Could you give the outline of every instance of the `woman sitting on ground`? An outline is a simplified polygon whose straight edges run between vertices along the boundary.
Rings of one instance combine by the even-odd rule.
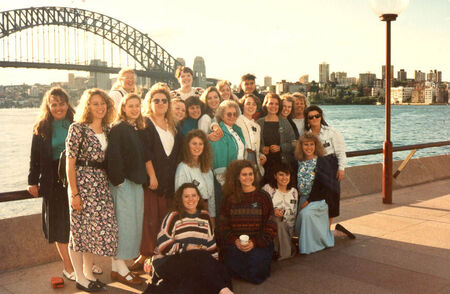
[[[152,262],[152,282],[144,293],[196,293],[232,293],[231,279],[224,265],[217,261],[217,248],[210,218],[208,212],[200,209],[204,206],[200,192],[194,183],[184,183],[179,187],[174,196],[175,208],[165,217],[158,235],[157,246]]]
[[[245,160],[235,160],[227,167],[225,183],[223,189],[224,198],[217,221],[217,238],[223,255],[224,263],[233,274],[252,283],[260,284],[270,276],[270,265],[273,254],[273,240],[277,234],[277,228],[274,217],[273,205],[269,195],[256,187],[256,169],[252,162]]]
[[[295,221],[297,216],[298,196],[298,192],[293,184],[291,176],[291,171],[289,165],[280,163],[274,167],[274,175],[272,180],[262,188],[271,196],[274,207],[274,212],[277,225],[278,234],[274,241],[275,251],[279,261],[293,256],[296,250],[292,245],[292,239],[294,232]]]
[[[299,138],[295,152],[295,156],[299,164],[297,178],[298,176],[298,189],[300,196],[299,204],[300,210],[295,227],[296,232],[299,233],[299,243],[300,253],[307,254],[321,250],[325,248],[334,246],[334,239],[333,234],[330,230],[329,219],[329,207],[328,203],[335,193],[330,183],[337,181],[336,176],[328,161],[324,159],[324,149],[318,137],[311,133],[306,133]]]

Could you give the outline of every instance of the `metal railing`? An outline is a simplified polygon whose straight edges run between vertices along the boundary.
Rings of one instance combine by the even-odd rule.
[[[393,152],[412,150],[422,149],[435,147],[450,146],[450,141],[442,141],[440,142],[436,142],[420,144],[393,147]],[[8,192],[0,193],[0,202],[20,200],[34,198],[25,190],[20,191]],[[379,154],[383,153],[383,149],[381,148],[379,149],[372,149],[346,152],[347,157],[353,157],[370,155]]]

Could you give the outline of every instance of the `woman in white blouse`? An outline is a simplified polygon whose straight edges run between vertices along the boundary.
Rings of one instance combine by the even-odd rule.
[[[244,158],[253,162],[256,166],[261,175],[264,175],[264,170],[263,165],[266,160],[265,154],[260,153],[260,144],[261,128],[259,124],[257,124],[253,118],[253,116],[256,112],[261,107],[259,99],[253,94],[245,94],[241,100],[243,108],[243,115],[239,116],[235,124],[241,128],[245,141],[245,147]]]

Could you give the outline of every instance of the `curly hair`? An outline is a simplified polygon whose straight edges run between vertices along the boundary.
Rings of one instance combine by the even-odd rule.
[[[35,135],[39,135],[43,137],[43,138],[51,136],[52,131],[52,127],[53,117],[50,110],[50,99],[54,99],[58,101],[64,101],[68,105],[68,109],[65,117],[71,124],[73,121],[74,113],[74,109],[70,102],[70,99],[68,94],[63,88],[59,87],[53,87],[44,94],[40,108],[40,112],[36,124],[34,125],[33,132]]]
[[[204,91],[200,98],[200,99],[204,104],[205,110],[205,114],[209,115],[212,119],[213,118],[215,114],[213,109],[210,108],[207,101],[208,101],[208,95],[212,92],[216,92],[219,98],[219,105],[223,100],[219,91],[216,87],[212,86],[210,86]]]
[[[282,111],[283,107],[283,103],[285,100],[291,103],[292,109],[291,107],[291,112],[289,114],[287,118],[293,118],[294,108],[293,110],[294,104],[294,96],[288,93],[281,95],[281,103],[280,107]]]
[[[299,138],[297,142],[296,147],[294,154],[295,158],[299,161],[305,161],[306,159],[302,148],[303,142],[314,142],[315,146],[315,149],[314,154],[318,156],[323,156],[325,155],[325,151],[322,144],[320,140],[317,136],[310,132],[307,132]]]
[[[206,135],[203,131],[199,129],[195,129],[188,132],[185,137],[183,143],[181,157],[183,162],[189,166],[193,168],[195,163],[193,160],[189,145],[192,139],[197,138],[201,139],[203,143],[203,153],[199,156],[198,161],[199,167],[202,173],[207,173],[212,167],[213,159],[212,150],[208,139]]]
[[[240,113],[240,109],[238,104],[235,101],[231,100],[225,100],[221,102],[217,110],[215,115],[217,123],[220,123],[223,119],[224,114],[226,109],[230,107],[235,108],[237,117],[239,117]]]
[[[128,120],[124,109],[128,101],[132,99],[137,99],[141,106],[141,99],[137,94],[131,93],[127,95],[123,98],[122,98],[119,109],[119,112],[116,118],[115,122],[123,121],[127,122]],[[145,126],[145,121],[142,114],[141,112],[136,120],[136,127],[139,129],[144,129],[146,125]]]
[[[251,168],[253,172],[255,178],[253,184],[256,188],[258,182],[256,169],[254,165],[251,161],[247,160],[234,160],[227,166],[225,176],[225,182],[223,186],[223,191],[224,199],[230,199],[232,203],[237,203],[241,202],[244,193],[239,179],[241,171],[245,168]]]
[[[116,116],[116,111],[114,106],[114,102],[104,90],[97,88],[91,88],[93,89],[88,89],[84,91],[81,98],[76,110],[74,121],[81,123],[92,123],[93,118],[91,112],[89,108],[90,103],[93,96],[98,95],[103,99],[107,106],[107,112],[102,120],[102,126],[107,126],[111,124]]]
[[[137,76],[133,68],[129,67],[125,67],[127,68],[123,68],[119,71],[118,76],[115,83],[113,85],[111,89],[112,90],[116,90],[122,87],[122,79],[124,78],[125,74],[129,73],[133,74],[135,79],[136,79]],[[137,92],[137,88],[135,84],[135,88],[133,92]]]
[[[171,109],[171,97],[170,90],[166,84],[162,83],[158,83],[153,85],[146,95],[144,101],[143,110],[144,116],[150,117],[154,114],[151,106],[151,102],[153,98],[156,94],[160,93],[165,95],[168,101],[168,108],[165,114],[165,118],[167,122],[169,128],[174,135],[177,131],[175,121],[174,121]]]
[[[196,190],[196,191],[199,196],[199,201],[197,205],[197,209],[202,209],[205,207],[205,203],[200,192],[197,187],[198,186],[193,183],[184,183],[177,189],[174,195],[173,210],[173,211],[177,211],[182,218],[186,213],[186,209],[184,206],[182,197],[183,195],[184,190],[188,188],[192,188]]]

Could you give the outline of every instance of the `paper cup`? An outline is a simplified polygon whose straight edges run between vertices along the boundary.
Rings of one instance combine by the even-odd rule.
[[[241,234],[239,238],[241,243],[243,245],[244,245],[248,244],[249,238],[249,236],[244,234],[242,236]]]

